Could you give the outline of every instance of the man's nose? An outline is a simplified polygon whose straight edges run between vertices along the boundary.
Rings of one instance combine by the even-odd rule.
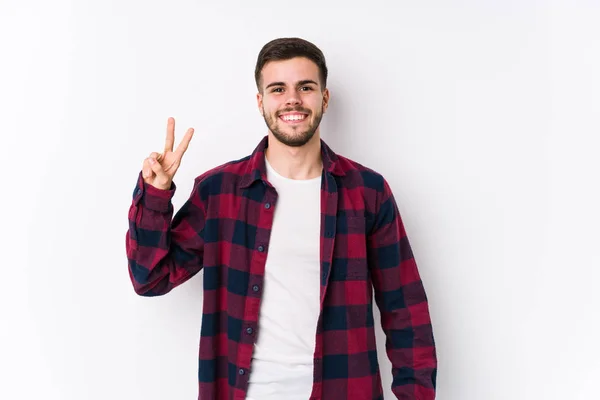
[[[290,94],[287,99],[286,101],[286,105],[292,105],[290,106],[301,104],[301,100],[299,95],[295,92],[290,92]]]

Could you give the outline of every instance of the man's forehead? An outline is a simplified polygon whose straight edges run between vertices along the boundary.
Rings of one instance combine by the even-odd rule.
[[[263,84],[266,88],[275,84],[280,85],[288,85],[292,86],[302,84],[309,84],[311,83],[319,85],[319,77],[318,68],[314,71],[300,67],[291,67],[287,68],[283,68],[267,69],[263,69],[262,77]]]

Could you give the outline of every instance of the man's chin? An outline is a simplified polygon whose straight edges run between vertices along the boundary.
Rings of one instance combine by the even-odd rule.
[[[285,145],[292,147],[299,147],[303,146],[309,142],[314,136],[315,132],[309,133],[310,132],[296,133],[283,133],[276,131],[272,131],[273,134],[278,141]]]

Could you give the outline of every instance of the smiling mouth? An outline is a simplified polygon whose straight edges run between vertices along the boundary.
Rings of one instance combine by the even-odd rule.
[[[302,122],[307,118],[307,114],[293,113],[288,114],[280,115],[278,118],[287,123],[297,123]]]

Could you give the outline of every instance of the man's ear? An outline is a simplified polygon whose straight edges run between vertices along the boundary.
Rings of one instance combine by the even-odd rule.
[[[327,110],[329,102],[330,97],[330,93],[328,88],[326,88],[323,92],[323,114]]]
[[[260,92],[256,94],[257,104],[260,113],[264,116],[263,113],[263,101],[262,97],[263,97],[261,93]]]

